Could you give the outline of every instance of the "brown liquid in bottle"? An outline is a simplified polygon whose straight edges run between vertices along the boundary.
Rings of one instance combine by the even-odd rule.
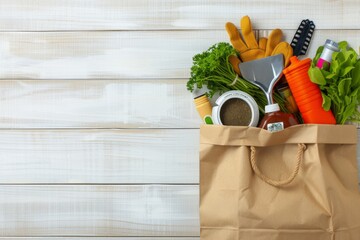
[[[291,114],[281,112],[278,104],[271,104],[273,105],[268,105],[264,108],[266,113],[259,125],[260,128],[263,128],[271,132],[281,131],[282,130],[293,125],[299,124],[295,117]]]

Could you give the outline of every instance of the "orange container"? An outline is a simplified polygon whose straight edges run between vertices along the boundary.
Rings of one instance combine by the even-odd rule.
[[[298,104],[302,105],[306,105],[307,102],[320,101],[322,102],[323,101],[322,97],[317,95],[316,93],[311,93],[313,94],[305,95],[306,97],[305,96],[302,100],[298,101]]]
[[[301,108],[299,108],[299,111],[302,112],[302,116],[304,112],[305,113],[309,111],[312,111],[313,109],[312,105],[314,104],[318,105],[322,105],[322,99],[315,99],[317,100],[312,100],[312,104],[306,104],[298,103],[303,105],[301,105]]]
[[[314,103],[323,105],[322,104],[323,101],[322,98],[316,97],[309,97],[309,99],[306,99],[302,101],[299,101],[299,103],[301,107],[301,109],[304,109],[304,107],[310,108],[308,107],[311,106],[310,110],[311,109],[312,109],[313,102]],[[306,102],[307,100],[312,101],[310,102]]]
[[[301,104],[305,104],[306,102],[310,102],[310,98],[312,100],[317,99],[321,99],[322,101],[322,97],[320,92],[320,96],[319,96],[317,91],[305,92],[307,91],[300,91],[297,93],[301,94],[302,97],[299,101],[299,98],[296,102],[298,105],[298,103]]]
[[[297,104],[300,112],[305,123],[312,124],[336,124],[336,121],[331,111],[332,110],[326,111],[322,108],[322,98],[320,88],[316,84],[312,83],[308,75],[308,71],[310,67],[312,59],[308,58],[301,61],[295,56],[290,58],[291,65],[285,69],[283,71],[287,80],[292,93]]]
[[[294,86],[293,87],[294,91],[301,91],[301,90],[309,92],[312,91],[318,91],[318,87],[315,83],[315,85],[306,86],[298,84]],[[297,80],[295,81],[300,81],[301,83],[301,79]]]
[[[302,89],[300,90],[293,90],[299,93],[297,94],[301,94],[303,100],[305,100],[309,97],[315,98],[315,97],[317,98],[321,98],[322,100],[321,92],[319,97],[318,92],[320,90],[316,89]]]
[[[333,122],[329,122],[329,120],[325,118],[324,117],[324,116],[319,114],[317,110],[312,110],[308,111],[304,112],[306,113],[301,114],[304,121],[304,123],[309,123],[326,124],[336,124],[336,121],[335,118]]]

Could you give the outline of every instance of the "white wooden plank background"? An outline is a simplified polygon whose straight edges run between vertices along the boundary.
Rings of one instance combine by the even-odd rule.
[[[199,137],[198,129],[150,129],[144,130],[136,129],[97,130],[0,130],[0,160],[1,164],[0,171],[0,184],[29,184],[33,183],[54,184],[74,183],[89,184],[115,184],[148,184],[152,183],[171,184],[199,184],[199,165],[198,161]]]
[[[215,42],[229,41],[223,25],[229,20],[237,24],[241,16],[250,15],[257,36],[266,36],[275,27],[284,28],[285,40],[290,41],[301,20],[307,18],[314,19],[317,29],[307,56],[313,57],[316,48],[328,38],[335,40],[348,40],[355,49],[359,49],[360,41],[359,0],[320,1],[306,0],[299,4],[287,1],[213,0],[126,0],[86,0],[73,1],[39,0],[30,2],[25,0],[0,0],[0,239],[71,240],[81,239],[108,240],[198,240],[198,142],[200,121],[194,108],[191,94],[185,88],[193,55],[206,49]]]
[[[197,237],[91,237],[92,240],[198,240],[201,238]],[[35,240],[87,240],[90,238],[88,237],[0,237],[1,240],[22,240],[26,239]]]
[[[0,128],[104,128],[198,128],[201,122],[195,109],[191,93],[186,90],[186,80],[169,79],[165,80],[83,80],[52,81],[44,80],[6,80],[0,81]]]
[[[198,240],[201,238],[197,237],[91,237],[92,240]],[[87,240],[90,238],[88,237],[0,237],[1,240],[22,240],[26,239],[35,240]]]
[[[219,1],[215,0],[134,0],[128,1],[106,0],[83,0],[79,1],[67,0],[40,0],[30,2],[26,0],[1,0],[0,15],[0,29],[8,31],[48,31],[71,30],[139,30],[148,29],[152,30],[159,29],[222,29],[226,21],[237,22],[241,16],[248,15],[258,20],[256,27],[264,29],[271,29],[275,26],[286,29],[292,29],[299,24],[299,19],[310,18],[315,21],[319,29],[359,29],[359,0],[339,0],[335,1],[321,0],[304,0],[300,2],[279,1],[275,0],[266,1],[236,0]]]
[[[72,186],[24,186],[18,185],[16,186],[0,186],[0,193],[7,198],[0,198],[0,210],[2,218],[0,218],[0,236],[7,236],[105,236],[199,236],[198,213],[198,201],[194,201],[198,196],[198,186],[139,185],[121,186],[114,185]]]
[[[189,70],[192,64],[192,56],[207,49],[213,44],[220,41],[229,41],[225,30],[213,31],[151,31],[89,32],[44,32],[36,33],[30,32],[0,33],[0,78],[5,79],[124,79],[135,79],[184,78],[188,78],[190,74]],[[360,46],[360,30],[318,30],[314,35],[312,43],[307,55],[313,57],[318,46],[322,45],[328,37],[337,40],[347,39],[354,47]],[[291,41],[296,30],[285,30],[284,34],[286,41]],[[260,31],[262,36],[268,32]]]

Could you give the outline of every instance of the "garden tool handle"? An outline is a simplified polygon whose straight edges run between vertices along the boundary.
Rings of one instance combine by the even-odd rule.
[[[263,180],[265,182],[275,187],[278,187],[286,185],[291,183],[295,178],[298,174],[306,147],[306,145],[301,143],[299,144],[298,145],[298,149],[296,163],[294,170],[290,176],[287,179],[283,180],[275,180],[271,179],[263,174],[259,169],[257,166],[256,160],[255,158],[256,148],[253,146],[250,147],[250,160],[252,168],[257,176]]]

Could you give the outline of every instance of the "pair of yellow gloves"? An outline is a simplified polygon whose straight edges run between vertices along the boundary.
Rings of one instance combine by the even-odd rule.
[[[240,74],[239,63],[253,60],[275,55],[279,54],[283,54],[284,58],[284,68],[289,64],[289,59],[293,54],[293,50],[289,43],[281,41],[283,36],[281,29],[276,29],[271,32],[268,38],[260,38],[258,43],[256,40],[249,17],[247,16],[243,16],[240,22],[242,33],[242,37],[233,23],[228,22],[225,26],[227,32],[230,38],[230,40],[233,46],[239,53],[240,60],[238,57],[234,56],[229,57],[229,62],[233,65],[234,71]]]

